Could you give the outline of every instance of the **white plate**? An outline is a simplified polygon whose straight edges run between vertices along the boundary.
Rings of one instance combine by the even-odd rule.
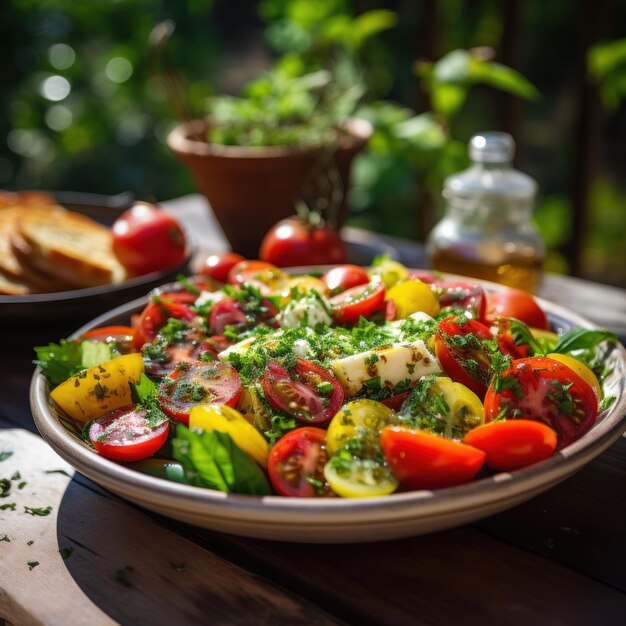
[[[607,364],[614,369],[604,384],[605,394],[617,396],[616,403],[600,415],[594,427],[579,440],[546,460],[527,468],[510,473],[500,473],[462,486],[434,491],[418,491],[364,499],[329,499],[240,496],[176,483],[137,472],[98,455],[63,426],[49,399],[47,382],[37,369],[31,383],[30,401],[35,422],[41,434],[57,453],[88,478],[132,502],[172,518],[210,529],[252,537],[284,541],[325,543],[374,541],[409,536],[441,530],[473,521],[514,506],[550,488],[568,477],[606,449],[626,430],[626,350],[619,344],[607,354]],[[596,328],[591,322],[554,304],[539,299],[554,328],[565,330],[572,328]],[[97,318],[74,334],[79,335],[88,329],[109,324],[127,323],[129,315],[145,305],[145,298],[125,305]],[[489,283],[483,283],[489,289],[501,288]]]

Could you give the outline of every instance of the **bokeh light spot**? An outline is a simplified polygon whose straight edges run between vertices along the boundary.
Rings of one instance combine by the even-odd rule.
[[[51,65],[58,70],[63,70],[67,69],[73,65],[75,61],[76,55],[72,47],[63,43],[59,43],[50,47],[48,51],[48,58]]]
[[[58,75],[52,75],[47,78],[41,83],[40,90],[42,96],[51,101],[60,101],[66,98],[71,93],[71,83],[65,78]]]
[[[115,57],[110,59],[106,66],[105,71],[107,78],[114,83],[122,83],[128,80],[131,76],[133,72],[133,66],[128,59],[121,57]]]

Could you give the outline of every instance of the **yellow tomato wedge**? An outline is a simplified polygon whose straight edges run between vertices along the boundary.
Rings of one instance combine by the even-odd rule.
[[[332,419],[328,428],[326,440],[326,447],[329,454],[333,455],[343,448],[348,441],[352,439],[366,440],[366,443],[378,443],[382,429],[397,422],[397,418],[393,410],[379,402],[367,399],[360,399],[346,403]]]
[[[269,452],[269,445],[262,435],[236,410],[228,406],[207,404],[196,406],[190,410],[189,428],[197,428],[208,431],[216,431],[227,433],[238,447],[248,454],[264,468],[267,468],[267,463]]]
[[[278,294],[281,299],[281,306],[292,300],[292,295],[295,289],[300,294],[306,294],[314,289],[320,294],[324,296],[328,296],[328,289],[324,282],[314,276],[297,276],[289,280],[285,287],[280,290]]]
[[[248,422],[258,430],[262,432],[271,430],[271,415],[262,398],[261,384],[256,383],[252,383],[243,387],[242,393],[238,401],[236,408]]]
[[[557,353],[552,353],[547,355],[551,359],[558,361],[568,367],[581,377],[586,382],[590,385],[597,399],[600,398],[602,394],[601,386],[597,378],[591,369],[579,360],[571,356]]]
[[[443,377],[434,380],[428,394],[441,394],[449,410],[447,414],[442,416],[446,423],[446,430],[443,436],[452,437],[459,433],[465,434],[484,423],[484,407],[479,397],[472,391],[460,383],[454,382],[449,378]]]
[[[387,293],[386,298],[394,302],[396,310],[396,319],[405,319],[410,315],[417,312],[423,312],[431,316],[435,316],[439,313],[440,307],[438,301],[430,287],[426,284],[418,280],[410,280],[394,285]]]
[[[132,403],[129,383],[137,383],[144,370],[143,360],[141,354],[133,353],[116,358],[90,368],[70,378],[55,388],[50,394],[53,401],[72,418],[82,422],[97,418],[110,411]]]
[[[408,276],[408,272],[405,266],[398,262],[390,258],[385,258],[376,265],[370,268],[368,272],[371,277],[378,277],[384,284],[387,289],[402,281],[406,280]]]
[[[353,458],[347,463],[338,464],[331,459],[324,467],[324,477],[332,489],[337,495],[348,498],[383,496],[393,493],[397,488],[399,483],[390,468],[370,459]]]

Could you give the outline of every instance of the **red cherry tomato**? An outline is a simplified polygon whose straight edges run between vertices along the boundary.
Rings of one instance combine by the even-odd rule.
[[[504,355],[509,355],[514,359],[518,359],[527,357],[530,349],[529,343],[516,343],[516,342],[511,331],[511,321],[507,318],[500,318],[495,321],[497,343],[500,350]]]
[[[548,329],[549,325],[547,317],[531,295],[522,290],[510,288],[502,291],[488,292],[486,296],[487,302],[485,315],[485,319],[490,325],[499,317],[514,318],[519,320],[532,327],[544,329]]]
[[[293,379],[286,368],[276,362],[269,363],[266,370],[263,381],[264,391],[269,402],[275,409],[286,413],[306,423],[323,423],[329,421],[337,412],[343,403],[344,393],[340,383],[324,368],[308,361],[298,358]]]
[[[462,484],[471,480],[482,467],[486,456],[484,452],[465,444],[456,442],[424,431],[397,427],[385,427],[381,435],[381,444],[385,457],[398,480],[411,489],[434,489]]]
[[[185,424],[189,424],[189,413],[194,406],[210,403],[235,407],[242,392],[241,381],[238,372],[231,366],[220,361],[210,362],[203,362],[199,361],[189,364],[183,364],[163,378],[159,386],[158,398],[164,412],[172,418]]]
[[[521,419],[511,419],[511,420],[491,422],[478,427],[466,434],[463,441],[467,444],[484,451],[486,455],[486,464],[493,469],[500,471],[512,471],[535,463],[545,459],[552,455],[557,445],[557,436],[554,430],[545,424],[537,421]]]
[[[139,275],[174,267],[182,264],[186,257],[186,245],[184,233],[177,220],[171,215],[152,205],[138,201],[133,207],[123,213],[113,224],[113,249],[116,256],[131,274]]]
[[[190,321],[195,318],[195,314],[187,305],[171,301],[170,294],[163,294],[149,303],[139,316],[134,327],[134,336],[133,341],[135,349],[139,351],[145,343],[151,343],[156,337],[160,328],[165,325],[169,318],[174,318],[186,321]]]
[[[493,339],[492,333],[488,327],[473,319],[466,320],[460,317],[450,317],[440,321],[435,339],[435,349],[437,357],[443,370],[453,381],[461,383],[470,389],[480,397],[484,397],[491,378],[491,363],[490,356],[480,342]]]
[[[315,226],[297,216],[293,216],[280,221],[268,231],[261,244],[260,251],[260,258],[279,267],[287,267],[305,265],[341,264],[347,262],[347,254],[345,246],[338,233],[327,226]]]
[[[322,281],[326,284],[332,296],[350,288],[369,283],[370,277],[364,269],[355,265],[347,264],[335,267],[322,276]]]
[[[89,340],[115,344],[120,353],[125,354],[134,351],[133,339],[135,330],[128,326],[107,326],[90,330],[83,334],[82,337]]]
[[[234,252],[226,252],[218,254],[212,254],[207,257],[199,273],[226,284],[228,280],[228,276],[231,269],[238,263],[245,260],[244,257]]]
[[[376,282],[351,288],[338,295],[332,297],[329,301],[333,309],[333,315],[336,321],[340,323],[350,324],[355,323],[362,317],[369,318],[375,313],[383,307],[385,298],[385,286],[381,283]]]
[[[255,260],[244,260],[233,266],[229,272],[228,277],[228,283],[235,285],[241,285],[248,284],[254,286],[264,295],[270,295],[275,289],[280,288],[288,277],[284,272],[274,265],[263,261]]]
[[[151,426],[146,417],[146,411],[138,408],[134,405],[129,405],[109,412],[92,422],[89,428],[89,437],[94,447],[99,454],[113,460],[124,462],[134,462],[151,457],[163,446],[168,436],[170,424],[167,420],[156,426]]]
[[[561,449],[581,437],[594,424],[598,410],[597,399],[590,385],[572,370],[563,364],[550,358],[537,356],[516,360],[499,377],[495,377],[485,396],[485,419],[490,421],[502,415],[508,419],[521,418],[543,422],[556,431],[558,439],[557,449]]]
[[[176,342],[166,340],[163,336],[158,336],[151,347],[144,346],[142,353],[146,372],[153,377],[160,378],[170,373],[182,363],[192,363],[200,360],[205,352],[215,356],[213,346],[209,340],[205,340],[198,332],[191,330],[185,333],[184,340]]]
[[[412,273],[409,277],[417,279],[430,285],[438,298],[441,308],[450,307],[456,307],[465,309],[471,312],[476,319],[482,319],[485,311],[486,303],[485,293],[482,287],[478,284],[466,281],[452,280],[445,280],[428,273],[419,273]]]
[[[335,495],[323,476],[323,470],[329,456],[325,446],[326,431],[320,428],[312,427],[302,427],[285,434],[272,448],[268,460],[268,472],[272,486],[279,495],[291,497],[310,497]]]

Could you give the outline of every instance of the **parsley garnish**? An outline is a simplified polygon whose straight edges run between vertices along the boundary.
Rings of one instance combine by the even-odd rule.
[[[39,565],[39,562],[37,561],[28,561],[27,564],[29,568],[29,571],[32,571],[35,567]]]
[[[73,552],[73,547],[64,547],[66,548],[62,548],[58,551],[64,561],[68,559],[71,555]]]
[[[24,512],[31,515],[36,516],[46,516],[50,514],[52,510],[52,506],[48,506],[44,508],[30,507],[24,506]]]
[[[5,460],[9,458],[13,455],[13,451],[0,451],[0,462]]]

